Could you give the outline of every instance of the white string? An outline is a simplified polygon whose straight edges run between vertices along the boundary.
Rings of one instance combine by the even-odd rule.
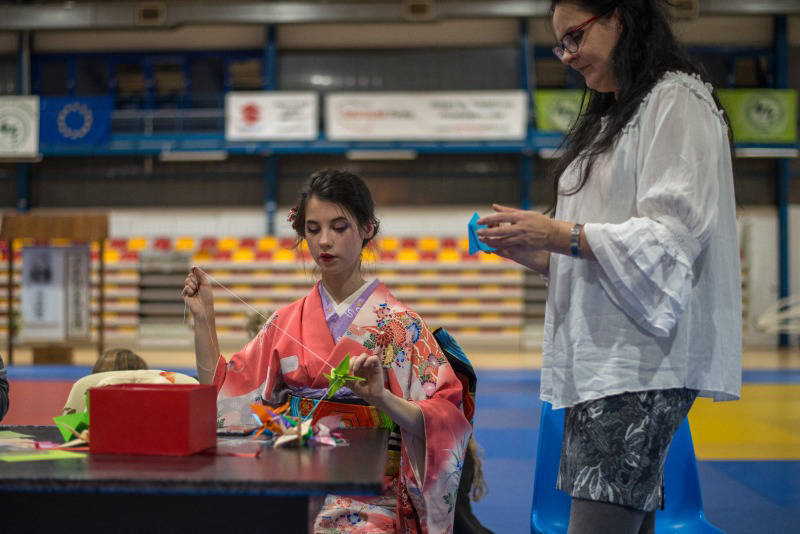
[[[284,329],[280,327],[272,320],[264,315],[258,310],[248,303],[242,298],[211,275],[199,267],[195,268],[202,273],[215,283],[234,297],[258,315],[263,318],[268,322],[269,326],[273,326],[282,332],[288,337],[301,346],[317,358],[324,364],[333,370],[334,366],[325,359]]]
[[[335,367],[306,345],[297,339],[284,329],[280,327],[272,320],[264,315],[258,310],[252,306],[236,293],[228,288],[218,280],[201,268],[196,266],[196,269],[205,275],[209,279],[234,297],[258,315],[266,320],[270,326],[274,327],[281,331],[288,337],[300,345],[326,365],[332,369]],[[299,425],[306,421],[312,416],[321,401],[326,399],[330,388],[330,383],[325,394],[320,398],[318,403],[314,407],[307,415],[300,420]],[[185,321],[187,304],[184,300],[185,305],[184,312],[184,323]],[[210,335],[211,333],[211,327],[207,324]],[[209,372],[207,369],[202,370]]]

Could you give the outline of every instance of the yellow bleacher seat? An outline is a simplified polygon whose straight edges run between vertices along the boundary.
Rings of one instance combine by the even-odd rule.
[[[278,243],[278,239],[274,236],[268,236],[259,238],[257,246],[259,251],[273,251],[277,249]]]
[[[423,237],[419,239],[418,244],[419,249],[423,251],[436,251],[439,247],[439,240],[434,237]]]
[[[399,241],[393,237],[382,237],[379,242],[379,246],[382,251],[396,251],[399,245]]]
[[[115,249],[106,249],[104,252],[104,262],[109,264],[112,263],[116,263],[120,261],[121,256],[119,251]]]
[[[362,261],[372,263],[377,262],[378,258],[377,254],[373,248],[365,248],[362,250],[361,259]]]
[[[192,257],[192,261],[195,263],[199,263],[208,262],[213,259],[213,255],[207,251],[202,250],[195,253]]]
[[[51,238],[50,241],[50,245],[55,246],[69,246],[72,242],[70,239],[66,238]],[[106,241],[106,247],[107,245],[107,239]]]
[[[238,238],[232,237],[226,237],[219,240],[218,245],[218,249],[221,251],[232,251],[238,248],[239,242]]]
[[[449,248],[440,251],[438,255],[438,261],[442,262],[449,263],[459,262],[461,258],[461,254],[455,249]]]
[[[146,238],[138,237],[133,237],[128,240],[127,246],[128,250],[135,251],[141,251],[146,249],[148,245],[148,242]]]
[[[184,252],[191,251],[195,249],[195,239],[191,237],[179,237],[175,242],[175,250]]]
[[[464,238],[459,239],[458,244],[460,250],[464,251],[468,251],[469,249],[469,243],[468,238],[464,237]]]
[[[397,261],[400,262],[408,263],[419,262],[420,258],[419,254],[416,249],[404,248],[397,255]]]
[[[478,253],[479,261],[489,263],[496,263],[502,261],[502,257],[492,253]]]
[[[272,259],[276,262],[295,262],[295,253],[293,249],[288,249],[282,248],[277,250],[274,254]]]
[[[237,262],[252,262],[255,258],[255,254],[253,250],[249,249],[239,249],[234,252],[232,257],[232,261]]]

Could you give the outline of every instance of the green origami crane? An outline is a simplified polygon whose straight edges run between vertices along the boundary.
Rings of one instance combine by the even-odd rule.
[[[364,378],[355,376],[349,375],[350,361],[350,353],[347,353],[343,360],[336,367],[331,369],[331,375],[323,374],[329,381],[329,386],[326,398],[330,399],[344,384],[348,380],[353,380],[364,381]]]
[[[53,419],[57,426],[65,442],[77,437],[74,433],[80,433],[89,428],[88,391],[86,397],[86,409],[82,412],[69,414],[53,417]]]

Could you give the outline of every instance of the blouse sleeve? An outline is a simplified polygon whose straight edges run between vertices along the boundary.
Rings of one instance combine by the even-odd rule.
[[[639,118],[639,136],[636,154],[636,200],[637,216],[618,224],[585,224],[585,233],[587,240],[601,267],[600,282],[609,297],[643,328],[658,337],[668,337],[687,305],[691,294],[694,262],[705,246],[716,225],[718,210],[719,182],[724,171],[721,165],[720,151],[728,151],[727,133],[718,110],[708,94],[679,83],[670,83],[656,88],[645,102]]]

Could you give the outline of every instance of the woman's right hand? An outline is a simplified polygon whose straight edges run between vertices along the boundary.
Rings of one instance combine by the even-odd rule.
[[[200,268],[193,266],[190,271],[185,280],[183,289],[181,294],[185,303],[189,308],[195,318],[207,318],[213,316],[213,293],[207,276]]]

